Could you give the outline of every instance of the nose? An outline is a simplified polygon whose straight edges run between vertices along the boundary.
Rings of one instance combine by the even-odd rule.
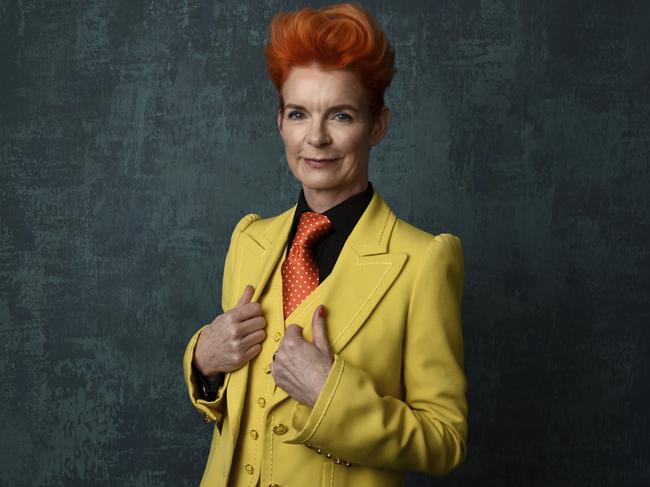
[[[309,131],[307,135],[307,141],[311,146],[319,147],[331,143],[331,139],[325,122],[320,121],[314,118],[310,126]]]

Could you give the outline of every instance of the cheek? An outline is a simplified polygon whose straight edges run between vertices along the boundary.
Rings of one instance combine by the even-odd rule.
[[[286,149],[290,152],[294,152],[300,148],[301,140],[300,136],[296,130],[286,130],[283,134],[283,139]]]
[[[365,143],[366,145],[364,134],[360,132],[343,132],[337,139],[337,144],[340,149],[348,153],[357,153],[362,152],[367,149],[365,149]]]

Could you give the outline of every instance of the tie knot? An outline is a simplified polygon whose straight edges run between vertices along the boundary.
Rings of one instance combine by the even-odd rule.
[[[300,215],[293,246],[298,246],[301,248],[311,247],[332,229],[332,225],[328,217],[324,214],[313,212],[304,212]]]

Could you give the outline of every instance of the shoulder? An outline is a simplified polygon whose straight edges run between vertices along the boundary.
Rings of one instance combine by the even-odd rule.
[[[293,211],[293,207],[277,215],[265,218],[256,213],[249,213],[240,218],[233,231],[233,235],[237,235],[245,232],[246,233],[254,237],[265,233],[270,228],[282,222],[284,218],[288,218]]]
[[[239,222],[235,226],[234,233],[240,233],[246,230],[250,227],[252,223],[259,220],[263,218],[259,214],[253,213],[249,213],[240,218]]]
[[[464,284],[464,255],[460,238],[452,233],[431,234],[408,223],[398,218],[396,222],[390,244],[391,252],[402,252],[408,254],[408,262],[407,266],[418,289],[426,288],[430,294],[435,287],[445,283],[449,284],[448,289],[453,289],[457,295],[462,295]]]
[[[449,233],[432,234],[421,229],[397,217],[390,243],[390,250],[394,252],[404,252],[410,255],[423,256],[433,253],[445,258],[462,261],[463,255],[461,239],[456,235]]]

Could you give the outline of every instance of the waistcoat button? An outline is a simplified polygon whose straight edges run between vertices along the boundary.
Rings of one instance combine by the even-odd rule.
[[[252,475],[254,472],[254,467],[252,465],[248,464],[246,464],[245,467],[245,469],[247,473]]]
[[[250,436],[253,440],[257,440],[259,435],[258,436],[258,432],[255,430],[251,430],[250,432]]]
[[[275,425],[273,428],[274,433],[278,435],[282,435],[286,433],[288,430],[288,429],[285,425],[281,424],[277,424],[279,425]]]

